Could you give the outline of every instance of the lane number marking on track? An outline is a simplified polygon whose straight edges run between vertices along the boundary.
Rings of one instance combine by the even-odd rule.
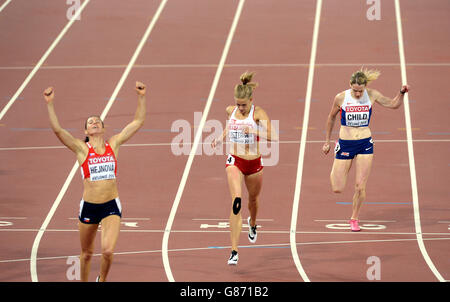
[[[216,224],[201,224],[200,227],[201,229],[214,228],[229,228],[229,222],[219,222]],[[242,225],[243,228],[247,228],[248,226],[248,224],[244,223]],[[257,227],[260,228],[263,226],[257,223]]]
[[[11,226],[13,225],[13,223],[8,221],[0,221],[0,227]]]
[[[138,225],[139,221],[148,221],[151,219],[149,218],[122,218],[120,223],[125,227],[136,228],[142,227],[140,226],[142,225]],[[69,220],[78,220],[78,218],[70,217]],[[99,228],[101,228],[101,224],[99,224]]]
[[[121,224],[125,226],[126,227],[131,227],[136,228],[138,227],[137,223],[138,225],[138,222],[129,222],[121,221]]]
[[[333,229],[346,230],[350,229],[350,224],[348,223],[332,223],[334,224],[329,224],[325,225],[326,228]],[[377,224],[361,224],[360,227],[361,229],[374,230],[379,230],[386,229],[386,227],[385,225]]]
[[[0,217],[0,219],[3,219],[0,222],[0,227],[5,227],[14,225],[14,223],[9,220],[25,220],[28,218],[26,217]],[[4,219],[6,220],[3,220]]]

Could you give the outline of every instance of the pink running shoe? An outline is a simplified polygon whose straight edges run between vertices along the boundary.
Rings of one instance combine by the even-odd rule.
[[[351,231],[353,232],[357,232],[361,230],[358,224],[360,220],[352,219],[348,222],[350,222]]]

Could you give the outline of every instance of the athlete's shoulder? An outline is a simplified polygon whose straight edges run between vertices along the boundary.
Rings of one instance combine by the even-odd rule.
[[[226,109],[227,116],[230,117],[235,107],[234,105],[229,105],[231,106],[227,106]]]
[[[341,92],[340,91],[337,95],[336,93],[335,99],[341,99],[343,100],[345,98],[346,90],[345,90]]]
[[[382,95],[378,90],[370,88],[366,88],[366,90],[370,100],[373,102],[382,96]]]
[[[377,90],[372,88],[366,88],[366,90],[369,96],[377,96],[381,93]]]
[[[334,101],[335,105],[341,106],[340,105],[344,102],[345,96],[346,91],[341,91],[343,92],[340,92],[335,96]]]
[[[255,110],[255,114],[260,113],[265,113],[265,111],[262,107],[255,105],[254,110]]]
[[[255,110],[254,108],[255,112],[254,110],[255,118],[257,120],[261,119],[265,119],[267,118],[267,114],[265,110],[262,107],[258,106],[255,105]]]

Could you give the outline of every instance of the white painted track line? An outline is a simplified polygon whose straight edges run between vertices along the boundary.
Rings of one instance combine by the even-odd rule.
[[[291,67],[298,68],[296,67],[304,68],[310,65],[307,63],[244,63],[240,64],[225,64],[223,68],[244,67],[265,67],[270,68]],[[64,65],[40,66],[42,70],[63,69],[121,69],[126,67],[126,65],[119,64],[115,65]],[[218,68],[217,64],[187,64],[144,64],[134,65],[133,68],[141,69],[152,68]],[[363,63],[316,63],[315,67],[345,67],[358,66],[356,67],[365,66],[387,66],[396,67],[401,65],[398,63],[374,63],[367,62]],[[409,63],[405,66],[416,67],[450,67],[450,63],[446,62],[441,62],[439,63],[435,62],[433,63]],[[33,66],[0,66],[0,70],[26,70],[33,69]]]
[[[417,182],[415,166],[414,153],[412,139],[412,132],[408,93],[406,93],[404,97],[404,108],[406,128],[408,152],[411,182],[415,226],[418,245],[424,259],[431,270],[438,280],[445,283],[445,280],[440,273],[439,273],[427,252],[423,241],[420,218]],[[407,84],[406,68],[405,59],[403,38],[401,18],[401,13],[399,0],[395,0],[395,8],[396,20],[398,39],[400,63],[401,70],[402,86]]]
[[[296,237],[296,233],[301,187],[303,170],[303,166],[306,144],[307,132],[308,128],[310,107],[312,91],[317,47],[317,43],[319,31],[320,20],[322,4],[322,0],[317,0],[313,32],[311,52],[309,66],[305,104],[302,129],[300,142],[300,146],[295,189],[293,202],[290,231],[290,244],[292,256],[295,264],[300,275],[305,282],[310,282],[310,280],[306,274],[301,264],[297,249]]]
[[[168,242],[172,226],[184,189],[198,146],[202,137],[203,128],[205,124],[220,77],[229,51],[236,27],[238,23],[245,0],[240,0],[224,47],[222,54],[213,82],[202,116],[202,118],[198,127],[192,147],[180,182],[177,193],[170,212],[163,237],[162,246],[162,255],[164,268],[168,279],[171,283],[175,281],[170,267],[168,252]]]
[[[38,150],[61,149],[65,149],[65,146],[26,146],[22,147],[0,147],[0,151],[21,151]],[[158,147],[176,145],[180,145],[177,143],[167,142],[169,143],[144,143],[128,144],[124,144],[120,147]],[[450,139],[417,139],[412,141],[414,143],[449,143]],[[376,143],[404,143],[408,140],[400,139],[398,140],[376,140]],[[280,141],[278,142],[272,142],[273,144],[277,143],[282,144],[299,144],[301,141]],[[318,141],[312,140],[310,141],[306,141],[307,144],[314,143],[323,143],[323,140]],[[205,144],[211,144],[209,143],[201,143],[202,145]],[[186,142],[183,144],[191,144]]]
[[[351,240],[329,241],[314,241],[298,243],[299,246],[304,245],[325,245],[344,244],[367,243],[401,242],[410,241],[415,241],[415,238],[396,238],[394,239],[377,239]],[[129,251],[115,252],[115,255],[133,255],[140,254],[157,253],[161,253],[163,250],[140,250],[138,251]],[[239,246],[242,248],[275,247],[281,247],[285,246],[288,247],[291,243],[274,243],[272,244],[248,245]],[[219,249],[216,247],[190,247],[192,248],[174,249],[168,250],[171,252],[181,252],[200,250],[210,250]],[[63,255],[61,256],[41,257],[37,258],[37,261],[53,260],[58,259],[66,259],[69,257],[76,257],[80,255]],[[8,259],[0,260],[0,263],[5,263],[20,262],[29,261],[29,258],[19,258],[15,259]],[[430,241],[439,241],[450,240],[450,238],[427,238],[423,240]],[[227,246],[221,246],[220,249],[230,248]],[[101,254],[93,254],[93,256],[101,256]]]
[[[13,96],[5,106],[0,113],[0,120],[2,120],[4,116],[20,95],[31,80],[35,74],[53,51],[72,25],[76,20],[90,1],[91,0],[85,0],[83,3],[63,29],[44,54],[38,62],[34,67],[25,80]]]
[[[0,11],[1,13],[4,9],[12,0],[8,0],[3,3],[4,4],[0,7]]]
[[[31,277],[33,282],[38,282],[36,261],[39,244],[42,237],[55,212],[59,205],[79,166],[78,162],[75,163],[65,182],[44,221],[34,241],[31,253],[30,265]],[[141,51],[159,17],[168,0],[162,0],[149,25],[131,59],[117,85],[104,110],[101,115],[102,120],[104,120],[124,82]]]

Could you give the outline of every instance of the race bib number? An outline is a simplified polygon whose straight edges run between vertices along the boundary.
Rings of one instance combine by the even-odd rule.
[[[336,144],[334,150],[335,154],[336,154],[340,151],[340,147],[339,142],[336,142]]]
[[[113,162],[109,162],[107,163],[90,164],[89,166],[90,174],[90,180],[93,181],[106,180],[111,179],[115,179],[115,163]]]
[[[226,163],[228,165],[234,165],[235,161],[235,159],[232,155],[228,155],[228,157]]]
[[[370,110],[369,106],[347,106],[345,109],[346,126],[350,126],[357,127],[364,126],[368,126],[369,122]]]
[[[242,144],[253,144],[254,142],[254,135],[252,134],[246,134],[242,131],[229,131],[229,138],[231,142]]]

